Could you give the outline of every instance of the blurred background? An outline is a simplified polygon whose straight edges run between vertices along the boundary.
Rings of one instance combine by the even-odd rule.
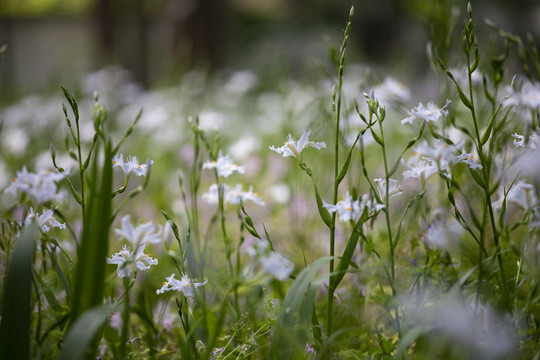
[[[59,81],[69,87],[81,75],[115,64],[129,71],[134,82],[146,88],[156,85],[167,85],[178,81],[183,74],[194,69],[213,72],[228,68],[253,70],[257,74],[284,74],[288,76],[307,76],[323,62],[332,58],[332,49],[339,45],[350,7],[355,6],[350,52],[352,60],[376,67],[393,67],[396,73],[404,73],[411,78],[426,68],[426,42],[430,39],[444,41],[448,30],[455,26],[458,35],[463,26],[467,2],[463,0],[381,0],[374,1],[328,0],[1,0],[0,5],[0,46],[7,45],[0,68],[0,94],[4,103],[31,91],[58,89]],[[506,1],[502,0],[478,0],[472,2],[476,22],[484,28],[483,19],[488,17],[503,29],[524,36],[528,30],[537,40],[540,33],[540,3],[535,0]]]

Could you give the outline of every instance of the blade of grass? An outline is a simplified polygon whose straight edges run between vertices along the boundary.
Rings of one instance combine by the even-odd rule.
[[[36,226],[33,224],[27,228],[23,232],[17,243],[10,261],[2,299],[3,304],[2,309],[0,328],[0,353],[3,359],[29,359],[30,353],[30,338],[32,270],[33,256],[35,244],[35,232]]]

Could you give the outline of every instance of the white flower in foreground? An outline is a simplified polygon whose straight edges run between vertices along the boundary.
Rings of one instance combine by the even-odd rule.
[[[361,212],[360,202],[358,199],[353,201],[352,196],[347,192],[345,196],[344,200],[338,201],[336,205],[329,204],[323,201],[323,205],[330,213],[337,212],[340,222],[346,222],[350,220],[354,220]]]
[[[170,277],[166,277],[167,282],[164,282],[162,287],[155,292],[160,295],[166,291],[174,290],[182,292],[186,297],[190,296],[193,297],[194,295],[193,291],[193,287],[198,287],[202,286],[208,282],[206,281],[199,283],[192,283],[191,280],[187,274],[182,274],[181,280],[176,280],[174,272]]]
[[[400,195],[403,191],[403,188],[399,185],[398,181],[393,179],[389,179],[389,183],[388,194],[389,198]],[[385,197],[386,191],[386,180],[381,178],[378,178],[373,180],[376,183],[379,194],[382,199],[386,198]]]
[[[32,173],[27,171],[26,167],[23,167],[22,171],[17,171],[17,177],[15,177],[10,185],[5,190],[6,193],[10,193],[15,195],[18,193],[24,193],[28,195],[35,204],[39,205],[49,201],[60,201],[65,197],[65,193],[61,192],[57,193],[57,189],[56,182],[57,182],[63,179],[68,175],[68,170],[61,173],[55,173],[48,170],[41,171],[38,173]]]
[[[245,173],[245,166],[240,166],[232,161],[229,156],[225,156],[220,152],[216,161],[212,160],[213,161],[208,161],[203,164],[203,169],[217,169],[218,176],[226,178],[236,172],[243,174]]]
[[[136,156],[128,156],[128,161],[124,162],[122,154],[116,154],[112,160],[113,167],[120,167],[124,173],[128,177],[132,175],[130,174],[134,174],[138,176],[146,176],[148,171],[148,167],[152,165],[154,161],[150,160],[145,164],[139,164],[138,160]]]
[[[54,214],[54,209],[47,209],[49,210],[44,210],[41,214],[37,216],[37,222],[39,226],[43,232],[48,232],[53,228],[65,229],[66,225],[62,223],[55,219]],[[24,222],[25,226],[28,226],[36,216],[36,214],[32,208],[30,208],[29,212],[28,212]]]
[[[430,122],[438,122],[441,117],[448,115],[448,111],[446,109],[450,102],[448,99],[446,103],[442,108],[440,108],[430,101],[426,107],[421,103],[413,109],[408,112],[409,116],[401,121],[402,124],[408,123],[412,123],[416,118]]]
[[[150,244],[155,244],[159,243],[162,239],[162,228],[160,225],[157,230],[154,225],[151,221],[140,225],[136,227],[133,226],[130,221],[130,215],[127,215],[122,218],[121,224],[121,228],[115,229],[115,233],[119,239],[124,239],[130,242],[132,246],[137,247],[141,245]]]
[[[284,157],[293,156],[300,160],[302,151],[307,147],[313,147],[317,149],[326,148],[326,144],[323,142],[313,142],[308,140],[311,131],[307,131],[307,133],[304,129],[301,138],[296,142],[289,133],[288,139],[282,147],[276,148],[274,146],[270,146],[269,148]]]
[[[114,264],[118,265],[117,274],[120,278],[126,277],[130,276],[132,270],[131,267],[134,266],[139,270],[143,271],[149,269],[151,265],[158,265],[158,260],[144,253],[145,245],[142,245],[138,247],[135,253],[128,248],[124,245],[121,251],[113,254],[112,258],[107,258],[106,260],[108,264]]]

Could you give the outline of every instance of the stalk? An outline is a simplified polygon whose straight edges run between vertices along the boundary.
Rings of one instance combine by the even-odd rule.
[[[339,182],[338,178],[339,172],[339,141],[340,117],[342,96],[343,73],[347,44],[352,22],[352,17],[354,13],[354,7],[351,7],[348,22],[344,34],[344,38],[340,50],[341,57],[338,72],[338,83],[337,94],[334,90],[332,108],[335,119],[334,148],[334,173],[333,196],[333,203],[337,204]],[[333,257],[335,252],[335,234],[336,212],[334,212],[331,219],[330,234],[330,246],[329,253],[332,258],[329,263],[329,272],[331,275],[334,271],[334,261]],[[332,329],[332,319],[333,307],[334,287],[329,285],[328,298],[327,327],[327,336],[330,336]],[[332,283],[332,277],[328,280]]]

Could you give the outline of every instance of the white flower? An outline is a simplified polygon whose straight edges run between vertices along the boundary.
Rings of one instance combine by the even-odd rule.
[[[419,178],[423,184],[430,177],[438,172],[438,166],[434,161],[423,159],[419,157],[412,157],[407,164],[402,158],[401,162],[408,170],[404,171],[402,174],[405,179],[412,178]]]
[[[538,200],[536,196],[534,186],[525,182],[521,180],[516,182],[508,192],[506,198],[506,202],[511,202],[515,204],[521,208],[526,210],[536,205]],[[496,202],[494,207],[500,207],[504,198],[504,193],[501,191],[499,195],[499,200]]]
[[[48,210],[44,210],[41,214],[37,216],[37,221],[38,225],[42,230],[44,232],[48,232],[54,227],[61,229],[65,229],[66,225],[62,223],[55,219],[54,214],[53,208]],[[36,214],[32,208],[30,208],[29,212],[28,212],[24,222],[25,226],[28,226],[31,222],[36,216]]]
[[[482,165],[478,163],[474,160],[474,158],[471,153],[466,153],[463,149],[462,152],[459,156],[456,157],[456,162],[461,162],[465,163],[472,169],[482,169]]]
[[[389,179],[389,183],[388,194],[389,198],[399,195],[403,192],[403,188],[399,185],[398,181],[393,179]],[[373,180],[376,183],[377,187],[380,197],[384,199],[385,198],[386,190],[386,180],[384,179],[378,178]]]
[[[462,148],[460,156],[454,154],[461,148],[461,144],[455,145],[451,145],[439,140],[430,145],[425,141],[424,141],[414,148],[416,154],[422,156],[424,160],[433,160],[438,164],[441,170],[450,171],[450,166],[460,162],[465,163],[472,169],[480,169],[483,167],[475,161],[471,153],[466,153]]]
[[[112,160],[113,167],[120,167],[124,173],[126,177],[130,177],[133,173],[138,176],[146,176],[148,171],[148,167],[152,165],[154,161],[150,160],[145,164],[139,164],[136,156],[128,156],[128,161],[124,162],[122,154],[116,154]]]
[[[36,174],[27,171],[26,167],[23,167],[22,171],[17,171],[17,177],[13,179],[13,180],[9,187],[5,189],[5,193],[10,193],[15,195],[18,193],[24,193],[28,195],[34,203],[38,205],[53,200],[60,201],[65,197],[65,193],[61,192],[57,193],[57,188],[56,183],[64,178],[68,175],[68,170],[61,173],[55,173],[48,170],[42,171]]]
[[[338,201],[336,205],[329,204],[323,201],[323,205],[330,213],[337,212],[340,222],[346,222],[350,220],[354,220],[361,212],[360,200],[353,200],[351,195],[347,192],[345,196],[344,200]]]
[[[236,172],[243,174],[245,173],[245,166],[240,166],[235,163],[230,159],[228,155],[224,156],[220,151],[217,161],[211,160],[213,161],[208,161],[203,164],[203,169],[217,169],[218,176],[226,178]]]
[[[506,107],[514,106],[528,108],[526,109],[537,110],[540,106],[540,83],[537,82],[533,83],[527,82],[522,85],[521,89],[517,91],[510,87],[507,88],[508,95],[503,101],[503,105]]]
[[[384,82],[374,87],[374,91],[377,95],[377,99],[379,100],[381,104],[385,104],[393,102],[402,102],[407,101],[410,97],[410,90],[405,86],[391,77],[387,77]]]
[[[326,148],[326,144],[323,142],[313,142],[308,140],[311,131],[307,131],[307,133],[304,129],[301,138],[296,142],[293,138],[289,133],[288,139],[281,148],[277,148],[270,146],[269,148],[279,154],[283,155],[283,157],[293,156],[300,159],[302,151],[307,147],[313,147],[317,149]]]
[[[151,221],[140,225],[136,227],[133,226],[130,221],[130,215],[127,215],[122,218],[121,224],[121,228],[114,230],[119,239],[124,239],[130,242],[132,246],[137,247],[141,245],[149,244],[155,244],[159,243],[162,239],[162,229],[161,225],[156,231],[154,224]]]
[[[263,206],[265,203],[261,199],[257,193],[253,192],[252,186],[250,186],[248,192],[244,192],[242,184],[237,184],[234,189],[228,189],[225,194],[224,199],[227,202],[231,204],[239,204],[241,200],[243,203],[247,200],[251,201],[260,206]]]
[[[426,244],[431,247],[443,250],[450,250],[458,243],[460,238],[463,233],[463,229],[456,220],[452,220],[448,222],[435,221],[429,226],[423,238]]]
[[[286,258],[281,254],[275,251],[272,251],[267,240],[259,240],[255,246],[257,248],[249,247],[246,252],[252,257],[257,258],[264,272],[276,279],[282,281],[287,279],[294,269],[294,263]]]
[[[447,100],[446,105],[440,108],[430,101],[426,107],[421,103],[412,110],[408,111],[409,116],[401,121],[402,124],[408,123],[412,123],[414,119],[418,118],[424,120],[428,122],[438,122],[441,117],[448,115],[448,111],[444,109],[450,104],[450,100]]]
[[[249,200],[261,206],[265,204],[261,199],[257,193],[253,192],[252,186],[250,187],[248,192],[243,191],[243,188],[241,184],[237,184],[235,188],[232,188],[225,184],[221,184],[223,193],[223,200],[225,203],[229,203],[233,205],[238,204]],[[219,204],[219,189],[218,184],[214,184],[210,186],[209,191],[202,195],[202,199],[208,203],[213,204]]]
[[[155,292],[160,295],[166,291],[174,290],[182,292],[186,297],[190,296],[193,297],[194,293],[193,292],[193,287],[199,287],[207,283],[207,281],[200,283],[192,283],[191,280],[187,274],[182,274],[181,280],[176,280],[174,272],[170,277],[166,277],[167,282],[164,282],[162,287]]]
[[[143,271],[149,269],[151,265],[158,265],[158,259],[153,258],[146,254],[144,254],[144,250],[146,245],[142,245],[138,247],[135,253],[131,251],[124,245],[121,251],[113,254],[112,258],[107,258],[106,260],[108,264],[118,264],[117,273],[118,277],[122,278],[130,276],[132,270],[131,267],[134,266],[139,270]]]
[[[515,133],[511,135],[514,139],[513,142],[516,147],[524,147],[526,146],[531,149],[534,150],[539,146],[540,146],[540,137],[535,133],[530,134],[526,145],[525,142],[525,137],[526,136]]]
[[[262,266],[265,272],[276,279],[282,281],[287,279],[294,269],[294,263],[286,258],[281,254],[276,252],[272,252],[267,256],[261,257],[260,260]]]

